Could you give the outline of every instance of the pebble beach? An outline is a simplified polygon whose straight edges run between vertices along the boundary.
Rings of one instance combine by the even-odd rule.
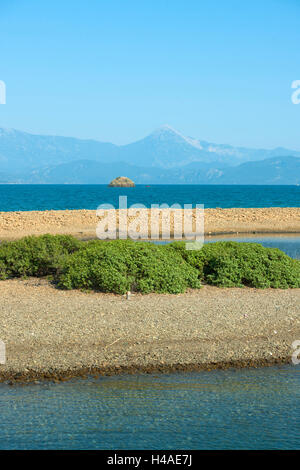
[[[277,289],[260,290],[247,288],[235,288],[225,289],[208,286],[179,295],[163,294],[132,295],[128,301],[125,296],[117,295],[58,290],[46,280],[33,279],[0,281],[1,311],[0,338],[6,343],[7,363],[0,366],[0,377],[2,381],[51,379],[60,380],[79,375],[191,370],[195,370],[247,366],[259,366],[277,363],[291,362],[292,344],[300,335],[300,289],[281,290]]]
[[[46,233],[55,234],[71,234],[80,238],[95,238],[97,225],[101,219],[94,210],[50,210],[42,211],[0,212],[0,239],[15,239],[34,234],[38,235]],[[205,235],[244,233],[300,233],[300,208],[258,208],[204,209],[204,231]],[[140,219],[144,221],[143,226],[150,227],[150,209],[141,209]],[[170,235],[181,231],[182,223],[174,221],[171,215]],[[167,218],[169,209],[161,209],[162,217]],[[114,216],[113,211],[108,211],[108,219],[112,220]],[[140,236],[147,237],[149,232],[144,230]],[[128,215],[128,223],[136,217]],[[117,221],[119,216],[119,209],[117,215]],[[193,213],[195,219],[195,211]]]

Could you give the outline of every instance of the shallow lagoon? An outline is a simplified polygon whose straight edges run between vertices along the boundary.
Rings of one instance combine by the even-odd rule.
[[[44,383],[20,386],[0,385],[1,426],[0,449],[197,449],[298,449],[300,445],[300,366],[292,365],[257,369],[246,369],[190,373],[106,377],[97,379],[78,379],[58,384]]]

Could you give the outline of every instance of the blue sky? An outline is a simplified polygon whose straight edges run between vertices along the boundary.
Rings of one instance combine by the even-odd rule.
[[[7,88],[7,105],[0,105],[0,127],[11,127],[35,133],[66,135],[124,144],[141,138],[163,124],[168,124],[187,135],[218,143],[269,148],[279,146],[300,149],[299,129],[300,119],[300,106],[291,103],[291,82],[300,78],[300,0],[217,0],[213,1],[189,0],[59,0],[0,0],[0,80],[5,81]]]

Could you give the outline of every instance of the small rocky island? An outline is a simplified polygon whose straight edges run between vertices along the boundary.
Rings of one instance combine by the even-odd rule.
[[[130,178],[122,176],[119,176],[111,181],[108,186],[111,187],[135,187],[135,184]]]

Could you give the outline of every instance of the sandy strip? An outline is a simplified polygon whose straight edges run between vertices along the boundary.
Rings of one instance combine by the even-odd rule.
[[[300,338],[300,289],[276,290],[269,289],[261,290],[246,288],[223,289],[209,286],[180,295],[136,294],[129,301],[122,296],[97,293],[85,293],[78,291],[64,291],[56,289],[45,280],[31,279],[0,281],[0,338],[5,342],[7,350],[7,363],[0,366],[1,380],[16,378],[66,377],[88,372],[105,374],[122,372],[207,369],[218,367],[260,365],[282,362],[291,362],[292,342]]]
[[[82,238],[95,238],[97,225],[101,219],[96,216],[96,211],[88,210],[64,210],[62,211],[39,211],[17,212],[0,212],[0,239],[16,239],[26,235],[47,233],[56,234],[70,234]],[[230,209],[205,209],[205,234],[246,233],[300,233],[300,208],[257,208],[253,209],[234,208]],[[171,236],[177,231],[182,232],[182,222],[174,221],[171,216],[171,225],[170,232]],[[143,209],[140,217],[145,227],[150,227],[149,209]],[[168,215],[168,210],[162,210],[165,220]],[[110,211],[109,218],[113,219],[113,211]],[[135,218],[131,216],[127,219],[131,221]],[[147,237],[144,229],[143,236]]]

